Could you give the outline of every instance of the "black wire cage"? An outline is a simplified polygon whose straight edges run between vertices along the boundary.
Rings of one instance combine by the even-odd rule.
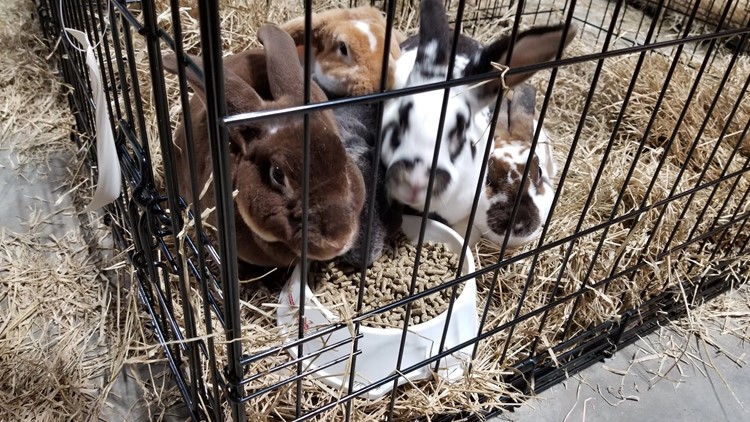
[[[73,138],[84,149],[94,177],[102,167],[92,147],[97,139],[96,104],[84,51],[62,28],[78,29],[88,35],[99,68],[122,175],[120,198],[104,208],[118,247],[127,251],[136,275],[136,289],[193,420],[340,420],[478,419],[502,412],[517,396],[539,391],[604,358],[691,307],[747,280],[750,148],[750,102],[744,98],[750,81],[750,10],[747,1],[695,0],[584,1],[568,0],[442,1],[449,25],[485,44],[504,35],[512,47],[486,70],[471,75],[458,71],[460,38],[451,31],[442,35],[449,45],[445,70],[436,80],[387,89],[388,49],[371,69],[380,75],[378,84],[367,94],[318,97],[311,74],[317,71],[313,11],[369,5],[382,11],[384,46],[399,36],[421,36],[420,1],[333,2],[128,0],[37,0],[41,25],[70,90],[68,97],[79,131]],[[430,92],[439,95],[433,119],[437,128],[425,187],[433,193],[441,183],[440,136],[455,129],[458,108],[451,106],[456,91],[498,86],[487,103],[486,147],[478,149],[477,179],[459,188],[474,195],[465,226],[453,225],[458,238],[453,274],[433,287],[417,290],[417,269],[405,276],[406,292],[365,309],[365,292],[387,288],[383,283],[367,287],[363,281],[352,284],[356,298],[345,317],[315,324],[315,306],[293,306],[287,326],[281,327],[282,295],[306,304],[317,253],[308,247],[315,217],[318,120],[322,113],[366,105],[370,107],[374,144],[369,145],[375,175],[362,175],[365,191],[376,191],[387,163],[384,143],[394,143],[396,130],[389,126],[388,104]],[[297,214],[300,255],[287,266],[269,273],[238,258],[238,248],[249,241],[237,233],[244,217],[234,213],[243,189],[235,178],[237,147],[232,138],[277,119],[300,119],[298,142],[301,204]],[[523,89],[503,90],[507,81],[531,71],[534,124],[526,155],[515,165],[518,187],[539,184],[542,150],[551,144],[555,149],[547,206],[533,239],[516,246],[507,230],[495,241],[469,242],[482,213],[481,194],[494,186],[493,149],[509,124]],[[303,18],[300,56],[303,78],[294,88],[301,101],[262,110],[241,109],[230,99],[237,85],[228,78],[225,56],[259,48],[260,24],[283,22]],[[528,28],[552,26],[575,37],[567,48],[558,40],[548,60],[507,67]],[[432,254],[424,246],[437,222],[427,195],[427,214],[405,210],[402,225],[417,246],[409,265],[418,266]],[[445,308],[434,338],[420,337],[414,316],[422,298],[443,293]],[[393,313],[402,308],[400,327],[389,330],[395,350],[384,346],[368,351],[368,323]],[[502,213],[509,228],[528,219],[528,197],[508,190]],[[376,244],[377,200],[362,204],[361,245]],[[355,276],[377,273],[361,253]],[[202,118],[194,119],[196,83],[201,86]],[[208,190],[216,209],[200,209]],[[198,178],[201,164],[213,171],[210,180]],[[467,307],[459,304],[467,290],[476,294]],[[413,349],[421,339],[428,343],[417,359]],[[291,277],[300,279],[292,291],[282,285]],[[408,39],[401,44],[402,53],[410,50]],[[519,46],[516,58],[530,53]],[[426,46],[417,55],[431,55]],[[186,143],[175,141],[184,132]]]

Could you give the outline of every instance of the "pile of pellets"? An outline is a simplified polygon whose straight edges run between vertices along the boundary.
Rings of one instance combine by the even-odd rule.
[[[403,233],[385,249],[383,255],[367,270],[361,313],[369,311],[408,296],[416,253],[416,248]],[[334,261],[313,264],[310,274],[316,297],[326,308],[339,310],[348,309],[354,315],[359,292],[361,269]],[[455,278],[458,264],[458,254],[451,252],[445,243],[423,242],[414,294],[420,293]],[[447,288],[412,302],[409,326],[425,322],[447,310],[453,288]],[[395,308],[362,321],[362,325],[377,328],[403,328],[406,311],[406,305]],[[458,287],[456,298],[461,293],[463,286],[462,282]],[[345,307],[341,301],[346,301]]]

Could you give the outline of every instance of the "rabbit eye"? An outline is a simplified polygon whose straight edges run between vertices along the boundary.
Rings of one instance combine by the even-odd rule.
[[[344,42],[340,42],[339,45],[339,53],[343,56],[345,57],[348,56],[348,49],[345,43]]]
[[[538,167],[538,176],[540,180],[543,176],[543,171],[541,167],[542,166]]]
[[[274,183],[275,184],[281,187],[285,186],[284,185],[284,181],[285,177],[283,171],[276,165],[272,165],[271,168],[271,173],[270,171],[271,178]]]

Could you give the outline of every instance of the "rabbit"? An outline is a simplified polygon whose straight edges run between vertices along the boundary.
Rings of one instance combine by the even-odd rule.
[[[235,202],[237,256],[241,262],[263,267],[282,267],[295,265],[300,258],[302,233],[303,115],[271,118],[228,127],[232,185],[238,192]],[[346,253],[354,243],[359,229],[359,217],[365,201],[364,181],[356,163],[346,154],[336,121],[331,110],[310,113],[310,146],[308,238],[307,250],[309,259],[324,261]],[[227,111],[231,114],[298,106],[303,103],[303,72],[297,57],[294,42],[286,32],[273,25],[263,25],[256,34],[264,47],[229,56],[224,59],[224,69]],[[190,102],[192,124],[197,162],[196,167],[198,186],[204,187],[212,171],[207,133],[206,101],[203,80],[189,68],[185,68],[187,77],[196,94]],[[191,199],[183,117],[175,137],[180,193],[187,199]],[[171,73],[177,73],[177,58],[172,54],[164,57],[164,68]],[[312,102],[328,101],[325,95],[314,82],[311,86]],[[213,189],[209,189],[201,202],[204,209],[215,206]],[[215,226],[215,212],[208,217],[208,223]],[[202,68],[199,57],[191,58]]]
[[[474,87],[459,86],[450,90],[431,199],[430,211],[459,232],[466,229],[488,141],[488,129],[493,105],[503,82],[498,78]],[[444,93],[441,89],[387,100],[384,112],[381,155],[386,169],[386,188],[391,198],[423,214]],[[445,81],[452,43],[452,35],[441,0],[423,0],[420,5],[420,20],[419,33],[401,44],[402,54],[397,63],[395,89]],[[518,33],[510,66],[515,68],[553,60],[561,43],[565,46],[569,45],[578,30],[574,25],[566,30],[563,25],[534,28]],[[488,73],[493,70],[492,62],[505,64],[510,39],[506,37],[484,46],[470,37],[461,35],[458,43],[453,78]],[[505,83],[512,88],[532,76],[533,72],[505,76]]]
[[[386,21],[378,9],[367,6],[351,9],[333,9],[313,14],[312,43],[316,62],[313,77],[330,99],[369,94],[379,91],[383,48]],[[370,188],[370,179],[373,175],[372,160],[375,153],[375,140],[377,125],[377,110],[375,104],[357,104],[334,108],[334,113],[348,154],[358,165],[366,184],[366,201],[360,217],[360,229],[352,249],[337,259],[349,265],[359,265],[362,261],[367,215],[371,201],[376,201],[370,239],[370,252],[365,261],[368,267],[381,256],[386,246],[401,230],[403,208],[399,203],[389,200],[384,188],[385,170],[381,163],[374,193]],[[301,63],[304,55],[304,17],[293,20],[282,26],[296,41]],[[394,30],[390,48],[389,75],[386,88],[391,88],[396,61],[401,54],[397,42],[403,40],[403,35]],[[341,47],[346,51],[346,55],[339,54]],[[352,68],[350,62],[361,63]]]
[[[355,96],[368,94],[379,91],[380,85],[386,26],[386,21],[382,13],[376,8],[369,6],[353,8],[340,8],[312,14],[311,43],[313,50],[312,77],[327,93],[339,96]],[[401,56],[399,43],[405,39],[404,34],[393,28],[389,51],[389,65],[386,89],[392,89],[395,74],[396,62]],[[304,16],[291,20],[280,26],[291,35],[298,47],[298,55],[302,58],[304,42]]]
[[[385,190],[385,169],[381,162],[377,177],[375,192],[371,191],[371,178],[374,174],[373,163],[373,155],[377,153],[375,146],[375,130],[377,126],[377,111],[375,106],[371,104],[358,104],[345,106],[334,110],[347,153],[355,161],[363,176],[366,186],[366,198],[365,205],[360,216],[360,231],[350,251],[338,258],[349,265],[357,265],[361,264],[363,253],[366,224],[371,201],[375,201],[374,215],[371,227],[370,251],[365,263],[368,267],[384,253],[386,247],[401,231],[403,209],[402,205],[389,199]]]
[[[538,121],[534,119],[535,111],[536,89],[528,84],[520,84],[512,91],[512,100],[507,96],[502,99],[494,141],[494,148],[488,161],[487,184],[477,211],[476,224],[483,237],[501,245],[508,230],[511,216],[517,196],[521,195],[515,220],[507,242],[508,247],[520,247],[530,242],[538,237],[549,214],[555,192],[552,182],[557,172],[557,166],[552,155],[552,148],[545,130],[541,129],[527,178],[521,189],[520,182],[527,163],[534,134],[537,129]]]

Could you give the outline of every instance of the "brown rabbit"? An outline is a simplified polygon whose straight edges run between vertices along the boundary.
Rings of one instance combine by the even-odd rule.
[[[385,38],[386,20],[380,10],[369,5],[353,8],[336,8],[312,14],[311,42],[313,53],[313,79],[328,93],[337,96],[355,96],[373,93],[379,90]],[[396,64],[401,55],[399,43],[405,39],[404,35],[393,28],[389,51],[390,55],[386,89],[391,89],[394,83]],[[304,41],[304,15],[287,22],[280,27],[288,32],[299,47],[298,54],[302,57]]]
[[[239,192],[235,200],[237,255],[241,261],[259,266],[274,267],[290,266],[298,262],[301,252],[303,157],[303,115],[293,115],[262,120],[229,127],[231,169],[233,188]],[[329,111],[310,113],[310,175],[308,241],[308,258],[315,260],[328,260],[347,252],[354,242],[365,197],[364,183],[360,171],[344,149],[333,114]],[[265,25],[258,30],[258,38],[264,47],[229,56],[224,59],[225,90],[228,113],[233,114],[298,106],[303,103],[303,71],[296,54],[294,42],[286,32],[273,25]],[[196,157],[196,169],[199,187],[205,186],[212,170],[206,124],[204,81],[187,66],[186,74],[196,93],[190,102]],[[191,199],[184,127],[182,121],[175,134],[179,174],[180,192],[187,201]],[[327,101],[325,94],[313,83],[311,87],[311,102]],[[166,71],[177,73],[177,60],[174,55],[163,57]],[[201,201],[202,208],[216,206],[212,186]],[[208,224],[215,224],[215,212],[208,217]],[[199,57],[190,57],[201,67]]]

